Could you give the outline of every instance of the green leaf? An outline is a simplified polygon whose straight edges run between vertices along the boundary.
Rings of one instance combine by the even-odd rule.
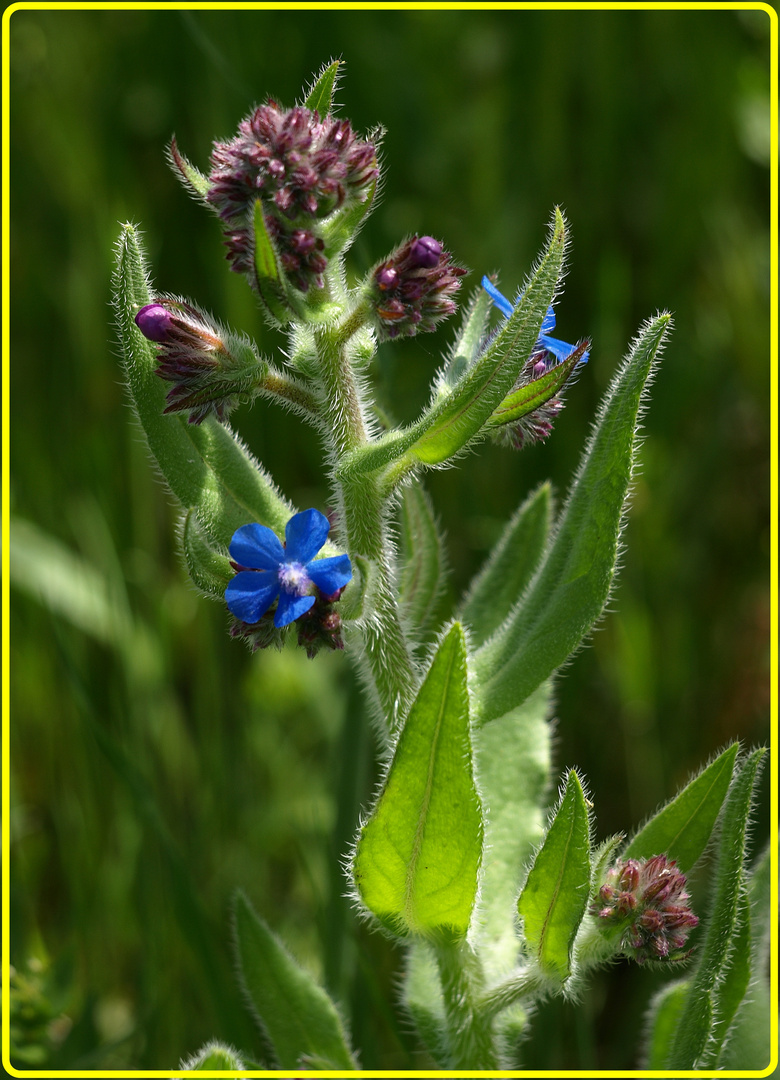
[[[647,1026],[648,1035],[645,1053],[646,1059],[643,1068],[647,1070],[663,1070],[686,999],[690,985],[687,980],[672,983],[662,989],[654,998],[648,1011]]]
[[[572,655],[600,616],[608,598],[615,572],[619,536],[634,466],[637,418],[656,355],[667,332],[671,316],[664,314],[644,326],[609,390],[584,455],[575,482],[541,566],[523,600],[499,631],[474,656],[480,721],[490,721],[518,705]]]
[[[354,1070],[358,1067],[351,1053],[341,1019],[330,997],[294,959],[285,947],[256,913],[244,895],[239,891],[235,901],[235,927],[240,977],[251,1008],[270,1039],[281,1067],[293,1070],[304,1062],[315,1061],[321,1068]]]
[[[436,395],[433,402],[419,420],[409,428],[389,433],[369,446],[360,448],[345,456],[338,469],[343,478],[362,475],[394,466],[394,474],[399,479],[416,464],[434,465],[442,463],[461,451],[478,435],[490,416],[510,391],[536,343],[542,323],[553,297],[562,271],[565,243],[565,223],[557,208],[549,245],[525,289],[521,301],[474,365],[466,370],[447,396]]]
[[[230,429],[210,417],[200,425],[190,424],[180,416],[164,415],[165,385],[155,372],[156,362],[154,348],[135,326],[134,317],[139,308],[151,300],[144,257],[135,227],[126,225],[118,241],[114,292],[118,327],[128,385],[133,403],[151,451],[173,494],[186,510],[195,510],[198,522],[211,542],[227,548],[235,529],[254,520],[283,535],[286,522],[296,511],[281,497],[267,474]]]
[[[590,836],[588,808],[579,778],[573,769],[569,774],[564,793],[519,898],[517,908],[522,919],[525,937],[529,950],[536,958],[542,972],[562,982],[571,974],[571,953],[576,934],[585,912],[590,888]]]
[[[760,748],[751,754],[734,779],[723,807],[714,876],[713,899],[702,944],[698,950],[698,962],[666,1066],[672,1069],[694,1069],[699,1067],[721,1010],[727,1007],[726,1000],[721,998],[721,983],[731,950],[739,941],[743,870],[748,824],[757,774],[765,751]]]
[[[359,833],[353,867],[355,884],[365,906],[387,928],[400,935],[411,933],[442,940],[462,939],[467,933],[476,895],[483,839],[482,811],[473,776],[465,641],[462,627],[456,622],[442,639],[401,732],[384,785],[375,806]]]
[[[204,594],[218,600],[223,600],[226,586],[234,575],[229,559],[224,555],[216,551],[209,545],[198,524],[195,512],[191,510],[183,516],[180,527],[180,542],[190,576],[197,588]]]
[[[310,89],[304,102],[304,106],[312,111],[317,111],[322,120],[331,112],[333,94],[338,76],[338,70],[342,61],[334,60],[324,67]]]
[[[210,185],[208,177],[203,174],[182,154],[174,137],[171,141],[168,151],[168,155],[171,166],[189,192],[213,212],[215,208],[206,200]]]
[[[544,834],[547,816],[551,763],[551,730],[547,721],[552,709],[552,687],[547,682],[517,709],[473,732],[476,766],[485,819],[484,853],[481,874],[478,907],[470,937],[487,970],[503,973],[515,967],[517,957],[516,902],[525,873]]]
[[[399,604],[401,617],[415,641],[420,641],[431,623],[443,584],[443,544],[429,497],[419,483],[404,488],[401,502],[400,529],[401,552],[400,559]]]
[[[718,1067],[721,1053],[730,1033],[732,1025],[749,987],[752,973],[751,954],[750,902],[744,888],[739,895],[735,924],[730,949],[722,976],[717,986],[716,1005],[717,1022],[702,1058],[702,1065],[705,1069]]]
[[[472,582],[461,609],[459,618],[470,627],[472,646],[482,645],[507,617],[529,583],[542,557],[550,528],[552,495],[549,483],[543,483],[529,496],[512,517],[486,563]]]
[[[645,860],[662,853],[675,860],[683,872],[689,873],[706,847],[730,785],[739,748],[739,743],[734,743],[708,766],[675,797],[642,827],[623,852],[622,858]]]
[[[440,396],[449,394],[463,376],[474,364],[479,354],[479,350],[485,338],[491,307],[491,300],[485,290],[480,288],[470,299],[461,328],[454,344],[450,351],[446,364],[437,381]]]
[[[181,1071],[213,1071],[217,1070],[234,1071],[245,1070],[247,1066],[235,1049],[215,1041],[205,1044],[195,1055],[180,1064]]]
[[[513,423],[532,412],[547,402],[560,391],[573,373],[588,346],[588,342],[583,342],[566,360],[558,364],[543,375],[522,386],[508,395],[487,421],[490,427],[499,427]]]

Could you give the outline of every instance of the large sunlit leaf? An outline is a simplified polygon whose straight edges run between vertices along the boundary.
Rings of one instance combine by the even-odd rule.
[[[353,867],[355,884],[363,904],[387,928],[403,936],[410,933],[445,940],[458,940],[467,934],[476,895],[483,837],[482,810],[473,775],[465,642],[462,627],[455,622],[440,643],[401,732],[382,791],[358,838]]]

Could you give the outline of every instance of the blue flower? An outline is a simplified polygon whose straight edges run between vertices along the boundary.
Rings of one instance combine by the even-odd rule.
[[[286,542],[285,546],[270,528],[255,523],[243,526],[234,533],[229,549],[231,557],[239,567],[239,571],[226,588],[225,597],[229,610],[241,621],[248,624],[256,624],[278,598],[278,602],[273,621],[276,628],[282,628],[304,615],[315,603],[317,589],[326,596],[333,596],[352,579],[351,561],[346,554],[315,560],[316,555],[325,543],[330,527],[327,518],[314,508],[293,515],[285,529]]]
[[[565,360],[574,352],[575,347],[548,335],[549,331],[555,328],[556,320],[552,304],[548,310],[541,327],[536,349],[552,354],[559,363]],[[510,302],[492,283],[486,275],[482,280],[482,286],[488,294],[495,305],[504,316],[509,319],[515,309]],[[585,351],[580,359],[579,363],[584,364],[589,360],[589,351]]]

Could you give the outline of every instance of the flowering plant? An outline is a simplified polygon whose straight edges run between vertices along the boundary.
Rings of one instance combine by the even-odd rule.
[[[590,358],[590,342],[569,345],[551,336],[567,244],[567,223],[556,208],[545,247],[513,303],[485,276],[432,385],[430,403],[412,425],[392,428],[368,384],[377,342],[430,332],[453,312],[464,271],[435,237],[411,235],[353,286],[348,284],[344,257],[374,201],[380,174],[376,136],[363,140],[331,111],[338,62],[321,72],[301,104],[286,110],[270,99],[241,122],[236,138],[214,146],[210,174],[202,174],[172,142],[169,159],[188,190],[220,219],[231,269],[245,277],[271,323],[290,335],[284,362],[275,366],[245,337],[223,328],[192,303],[152,289],[137,230],[126,225],[117,246],[116,305],[130,395],[156,460],[182,510],[181,546],[192,581],[232,615],[231,633],[256,649],[282,645],[293,627],[308,655],[342,646],[359,670],[386,763],[380,790],[358,826],[347,862],[352,900],[364,917],[407,950],[402,1003],[437,1068],[480,1071],[519,1067],[534,1005],[553,995],[577,999],[593,969],[620,956],[665,967],[676,976],[649,1007],[645,1061],[653,1069],[714,1069],[728,1064],[730,1043],[747,1037],[768,909],[768,861],[745,866],[747,824],[763,751],[729,746],[637,831],[594,844],[594,809],[579,770],[566,771],[553,807],[545,797],[552,771],[549,723],[553,678],[603,614],[615,575],[621,528],[636,461],[638,419],[671,318],[662,313],[642,326],[605,397],[566,502],[554,522],[548,485],[525,498],[451,619],[426,636],[442,576],[443,540],[421,478],[489,437],[515,448],[549,437],[566,389]],[[240,972],[252,1009],[268,1035],[268,1063],[286,1069],[356,1070],[360,1059],[334,1001],[293,958],[241,894],[234,910]],[[321,434],[332,501],[329,513],[293,507],[226,423],[232,409],[259,396],[286,406]],[[709,847],[715,851],[713,899],[701,919],[691,909],[685,880]],[[210,1042],[188,1068],[252,1069],[244,1055]],[[492,305],[504,320],[491,330]],[[401,527],[403,558],[392,540]]]

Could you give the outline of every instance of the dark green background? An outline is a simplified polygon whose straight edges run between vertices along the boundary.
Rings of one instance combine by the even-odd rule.
[[[428,483],[450,544],[450,603],[468,583],[511,510],[544,477],[565,493],[599,400],[639,323],[662,308],[674,311],[675,326],[645,419],[642,466],[626,531],[621,582],[603,626],[558,682],[555,767],[579,766],[589,781],[600,837],[635,826],[725,742],[766,742],[769,710],[769,277],[768,16],[763,12],[349,11],[16,11],[11,18],[11,434],[14,514],[35,526],[32,565],[16,561],[12,619],[13,964],[74,1022],[68,1037],[50,1040],[32,1020],[25,1045],[54,1068],[170,1068],[213,1036],[262,1052],[233,981],[229,925],[230,894],[238,886],[345,1005],[365,1067],[404,1070],[429,1064],[388,1004],[400,960],[392,946],[355,922],[339,865],[374,784],[370,730],[343,655],[310,662],[296,652],[252,656],[225,636],[225,612],[191,592],[174,549],[175,510],[153,473],[122,389],[109,301],[112,246],[122,220],[142,225],[158,287],[191,298],[275,352],[284,342],[264,326],[245,282],[227,270],[217,224],[180,189],[162,154],[172,132],[192,161],[207,169],[210,146],[268,94],[289,106],[328,58],[346,61],[337,101],[361,133],[383,124],[384,196],[351,253],[350,270],[359,275],[410,231],[434,234],[471,270],[466,291],[493,269],[513,294],[543,242],[553,204],[563,205],[574,241],[556,333],[566,340],[593,337],[592,357],[548,443],[519,455],[488,445]],[[525,1056],[528,1068],[636,1068],[644,1004],[663,976],[620,965],[595,981],[581,1010],[554,1004],[540,1009]],[[299,507],[326,500],[318,443],[289,417],[260,402],[235,423]],[[432,335],[382,348],[375,374],[398,419],[415,417],[455,323]],[[62,575],[41,545],[41,530],[81,556],[105,580],[113,619],[106,630],[61,595]],[[707,910],[706,867],[693,884],[698,910]],[[754,828],[757,846],[768,831],[764,807]]]

